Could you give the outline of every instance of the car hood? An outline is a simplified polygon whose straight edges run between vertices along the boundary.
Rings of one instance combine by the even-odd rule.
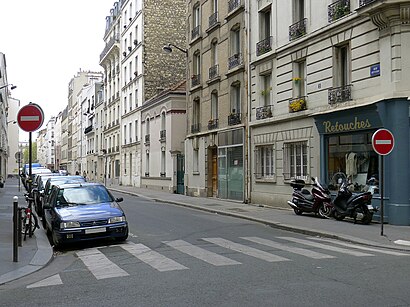
[[[111,217],[125,215],[119,205],[115,202],[107,202],[109,203],[104,203],[84,205],[79,205],[68,207],[56,208],[57,213],[63,221],[68,221],[73,220],[77,221],[92,220],[107,219]]]

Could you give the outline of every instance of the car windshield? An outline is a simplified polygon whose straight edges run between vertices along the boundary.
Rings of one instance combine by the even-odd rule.
[[[91,186],[84,186],[71,188],[67,188],[61,189],[58,198],[59,204],[60,206],[71,205],[82,205],[95,204],[107,202],[113,202],[114,200],[105,187],[100,185]]]

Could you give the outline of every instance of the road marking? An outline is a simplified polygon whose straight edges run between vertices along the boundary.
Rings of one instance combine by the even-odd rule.
[[[407,254],[394,251],[384,250],[367,247],[349,244],[349,243],[342,242],[329,240],[330,239],[318,238],[310,238],[314,240],[326,242],[340,245],[357,249],[363,250],[376,252],[390,255],[399,256],[410,256],[410,254]]]
[[[117,277],[128,276],[129,274],[111,261],[101,252],[96,248],[91,248],[86,250],[76,252],[77,255],[83,262],[90,271],[98,280],[103,279]]]
[[[306,249],[294,247],[279,243],[269,240],[261,238],[255,237],[243,237],[241,238],[252,242],[253,242],[271,247],[282,250],[297,254],[311,258],[316,259],[327,259],[336,258],[336,257],[329,255],[321,253],[320,253]]]
[[[342,253],[360,257],[369,256],[374,256],[373,254],[369,254],[360,252],[332,246],[319,243],[301,239],[299,239],[291,237],[277,237],[280,239],[286,240],[297,243],[315,247],[322,249],[329,250]]]
[[[410,241],[402,240],[397,240],[393,242],[396,244],[410,246]]]
[[[59,285],[63,284],[63,283],[59,274],[57,274],[52,276],[37,282],[27,286],[27,288],[33,288],[50,286]]]
[[[177,250],[194,257],[216,266],[234,265],[241,264],[241,263],[223,256],[191,244],[182,240],[176,240],[172,241],[164,241],[165,244]]]
[[[127,242],[127,244],[119,245],[125,250],[145,263],[149,265],[157,270],[162,272],[164,271],[183,270],[188,268],[171,259],[168,258],[152,250],[146,246],[142,244],[136,244],[131,242]]]
[[[233,250],[250,256],[270,262],[286,261],[290,261],[289,259],[285,258],[263,251],[250,247],[240,244],[227,240],[220,238],[203,238],[203,240],[207,241],[225,248]]]

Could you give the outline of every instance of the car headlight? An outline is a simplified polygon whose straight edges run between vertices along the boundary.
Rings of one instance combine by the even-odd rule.
[[[127,221],[126,220],[125,216],[119,216],[110,218],[109,217],[108,224],[123,222]]]
[[[62,222],[60,223],[60,227],[61,229],[70,228],[76,228],[80,227],[80,223],[76,221],[71,221],[67,222]]]

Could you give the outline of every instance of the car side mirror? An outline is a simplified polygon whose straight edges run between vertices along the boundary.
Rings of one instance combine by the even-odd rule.
[[[120,198],[116,198],[115,201],[118,202],[122,202],[123,201],[123,197],[118,197]]]

